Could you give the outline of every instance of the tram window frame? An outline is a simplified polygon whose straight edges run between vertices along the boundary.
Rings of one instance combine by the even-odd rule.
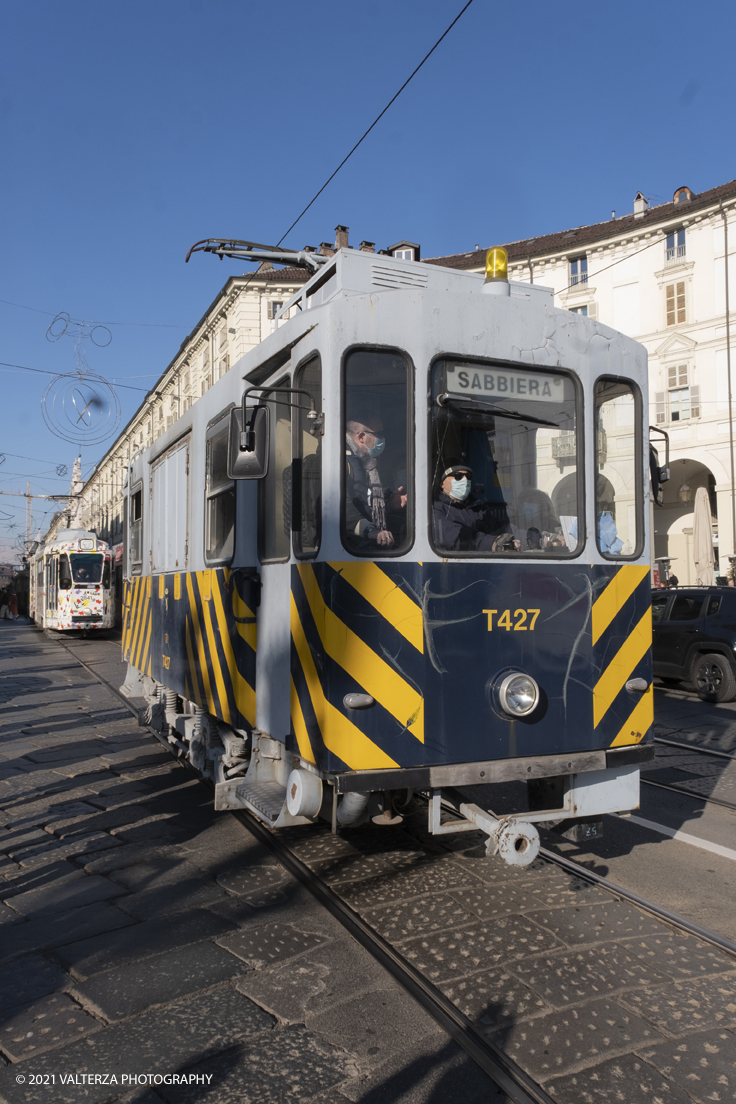
[[[634,561],[640,558],[644,550],[645,538],[643,481],[644,477],[643,446],[643,403],[641,389],[636,381],[628,377],[606,374],[596,377],[592,387],[593,432],[594,456],[592,496],[594,505],[594,530],[597,550],[604,559],[617,563]],[[598,507],[599,503],[598,486],[599,475],[606,477],[599,469],[598,426],[598,386],[605,383],[622,385],[629,388],[634,400],[634,465],[636,544],[633,552],[626,555],[602,551],[598,531]]]
[[[340,440],[341,444],[340,453],[342,459],[340,478],[340,537],[342,545],[346,552],[357,559],[368,559],[403,558],[413,549],[416,538],[415,477],[416,432],[415,413],[416,367],[410,355],[404,350],[394,346],[361,343],[347,347],[342,353],[340,375]],[[346,375],[349,358],[357,352],[379,353],[397,357],[404,362],[406,370],[406,418],[405,431],[406,453],[406,539],[398,550],[393,545],[384,549],[376,545],[363,551],[351,547],[346,539],[347,473],[344,457],[347,426],[347,398]]]
[[[295,393],[292,398],[294,404],[292,428],[292,496],[291,511],[292,545],[295,557],[300,560],[313,559],[320,553],[322,530],[322,494],[323,450],[319,446],[323,432],[322,426],[317,432],[318,449],[312,455],[319,458],[317,477],[317,494],[315,506],[316,536],[314,548],[303,550],[302,537],[304,526],[305,485],[302,448],[307,412],[303,408],[306,403],[306,396]],[[304,381],[305,373],[316,364],[319,375],[318,394],[312,395],[315,405],[315,412],[319,416],[324,408],[324,397],[322,391],[324,382],[321,356],[315,350],[298,363],[294,373],[294,387],[309,390]]]
[[[258,406],[267,406],[271,402],[269,420],[269,460],[267,475],[258,481],[258,547],[259,559],[262,564],[285,563],[291,560],[292,504],[289,500],[286,514],[283,518],[286,547],[283,553],[279,550],[277,554],[273,554],[275,543],[267,548],[267,540],[277,532],[275,512],[276,506],[276,481],[278,473],[276,464],[277,426],[278,419],[275,414],[279,400],[272,398],[274,392],[291,387],[291,376],[287,374],[268,386],[268,390],[261,395]],[[288,420],[290,438],[288,453],[289,463],[285,465],[281,475],[282,483],[282,514],[284,514],[285,478],[286,472],[293,473],[292,446],[293,437],[291,411]],[[293,400],[292,394],[287,390],[280,401],[290,407]],[[267,512],[270,507],[274,515],[269,518]]]
[[[74,584],[69,557],[67,553],[61,553],[58,558],[58,590],[71,590]]]
[[[428,539],[432,550],[444,559],[484,559],[494,562],[504,560],[523,561],[542,560],[546,562],[561,560],[569,561],[581,558],[584,554],[587,543],[587,518],[585,488],[586,426],[586,407],[582,381],[572,369],[552,369],[545,366],[495,358],[471,356],[448,351],[437,355],[430,361],[428,378],[427,435],[427,452],[428,472],[431,472],[433,441],[433,403],[435,396],[435,367],[438,363],[454,361],[488,367],[505,368],[517,371],[526,370],[564,377],[573,383],[574,393],[577,445],[577,455],[583,459],[576,464],[575,481],[577,513],[578,544],[574,550],[551,553],[547,551],[515,550],[490,552],[486,550],[448,550],[437,547],[434,537],[433,508],[435,487],[432,479],[428,479],[427,494]]]
[[[231,563],[235,553],[235,545],[237,526],[237,496],[236,481],[227,479],[227,455],[231,406],[225,416],[215,421],[207,430],[205,441],[205,464],[204,497],[205,522],[204,527],[204,552],[205,562],[209,565],[227,565]],[[232,499],[232,525],[231,532],[232,548],[228,555],[212,556],[210,552],[214,503],[229,494]],[[212,473],[211,468],[212,442],[218,436],[224,436],[224,449],[222,456],[225,467],[225,478],[212,487],[211,482]]]
[[[142,570],[143,551],[143,481],[139,481],[131,487],[129,498],[130,502],[130,507],[128,511],[128,542],[130,571],[130,575],[140,575]],[[134,536],[137,537],[138,558],[136,559],[134,553],[136,546]],[[136,502],[137,501],[138,511],[136,516]]]

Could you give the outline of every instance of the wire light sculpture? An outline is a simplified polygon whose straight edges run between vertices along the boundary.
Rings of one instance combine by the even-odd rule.
[[[65,335],[74,341],[74,355],[78,365],[75,372],[60,374],[52,379],[44,390],[41,400],[42,415],[48,429],[63,440],[82,446],[97,446],[117,432],[121,418],[121,405],[113,385],[91,369],[87,360],[85,342],[89,340],[100,349],[111,344],[112,334],[108,327],[90,322],[73,320],[67,312],[59,312],[46,330],[47,341],[55,342]],[[57,470],[57,474],[66,476],[68,469],[63,464],[64,471]]]

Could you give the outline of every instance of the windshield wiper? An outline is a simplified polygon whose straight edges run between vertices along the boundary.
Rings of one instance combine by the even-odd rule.
[[[560,424],[504,408],[477,398],[467,399],[460,396],[452,396],[448,393],[439,394],[437,401],[440,406],[467,404],[472,408],[477,407],[483,407],[480,413],[487,412],[513,420],[523,421],[542,426],[559,429]]]

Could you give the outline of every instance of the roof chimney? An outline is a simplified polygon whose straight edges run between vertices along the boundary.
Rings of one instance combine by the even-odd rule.
[[[640,191],[636,195],[634,202],[634,217],[639,218],[643,217],[648,207],[648,201]]]
[[[329,257],[334,256],[335,250],[331,243],[323,242],[320,244],[319,251],[321,255]]]
[[[371,253],[375,253],[375,242],[362,241],[359,247],[360,251]]]
[[[335,229],[335,250],[344,249],[349,248],[348,239],[349,228],[345,226],[339,225]]]

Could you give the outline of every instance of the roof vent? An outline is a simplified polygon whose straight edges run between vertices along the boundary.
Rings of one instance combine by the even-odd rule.
[[[640,218],[645,215],[648,205],[648,201],[639,190],[636,195],[634,202],[634,218]]]

